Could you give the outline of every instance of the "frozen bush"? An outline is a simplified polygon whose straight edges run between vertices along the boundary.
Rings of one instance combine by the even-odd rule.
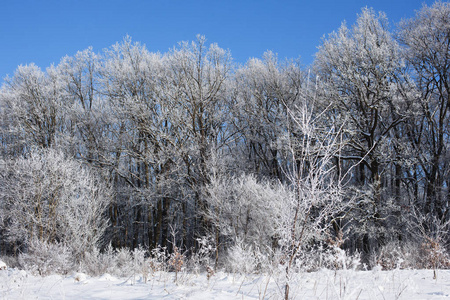
[[[381,247],[376,255],[375,260],[372,264],[374,265],[381,266],[385,270],[413,268],[421,267],[419,249],[418,245],[408,242],[401,243],[398,241],[390,241],[385,245]]]
[[[73,159],[67,157],[61,152],[51,149],[33,150],[26,156],[0,164],[0,172],[3,183],[0,187],[0,226],[4,231],[9,241],[23,246],[23,250],[36,248],[35,240],[40,240],[39,245],[56,244],[61,243],[71,252],[73,261],[79,261],[85,253],[100,245],[107,223],[104,213],[111,198],[111,190],[101,177],[88,167]]]
[[[66,274],[74,268],[72,253],[70,249],[62,243],[52,243],[42,242],[37,239],[34,239],[30,241],[27,252],[19,255],[18,259],[20,267],[24,269],[40,275],[48,275],[53,273],[60,274]]]
[[[15,268],[19,266],[18,256],[9,255],[5,255],[7,256],[1,256],[1,260],[6,264],[8,268]]]
[[[167,271],[168,269],[167,262],[169,258],[166,247],[163,247],[159,246],[151,250],[151,255],[148,263],[152,272],[163,271]]]
[[[131,251],[125,248],[114,250],[110,244],[103,253],[96,249],[86,254],[80,266],[81,271],[89,274],[95,276],[101,275],[106,273],[118,276],[127,276],[141,274],[145,278],[147,277],[150,269],[150,261],[147,257],[147,251],[141,248],[137,248]]]
[[[431,214],[424,214],[422,211],[413,209],[407,221],[407,224],[411,240],[413,241],[416,248],[415,257],[417,257],[416,261],[420,268],[429,268],[434,270],[434,275],[436,278],[436,269],[441,268],[450,268],[450,254],[447,248],[450,243],[448,232],[450,231],[450,220],[443,220]]]
[[[121,276],[125,276],[129,275],[133,273],[133,262],[132,253],[126,248],[121,248],[115,251],[114,262],[115,270],[114,274]]]
[[[360,254],[357,252],[353,254],[349,254],[346,250],[342,249],[339,247],[333,247],[329,249],[324,253],[324,262],[326,267],[330,269],[337,270],[356,270],[361,265],[361,261]]]
[[[251,175],[244,174],[237,177],[212,178],[208,190],[209,197],[208,201],[210,205],[209,217],[215,224],[222,235],[231,237],[235,242],[239,240],[249,245],[255,245],[261,249],[267,245],[271,245],[276,234],[277,217],[279,218],[282,210],[282,206],[287,203],[285,199],[290,198],[290,190],[281,184],[260,180]]]
[[[201,272],[201,271],[210,269],[215,267],[212,261],[212,257],[215,253],[217,249],[214,245],[213,237],[209,236],[205,236],[197,239],[199,246],[198,250],[189,256],[187,262],[187,268],[197,273]]]
[[[139,274],[143,276],[145,282],[147,280],[150,270],[149,262],[147,258],[147,251],[142,248],[143,247],[139,247],[137,248],[136,248],[131,252],[133,265],[132,264],[133,269],[133,273],[134,275]]]
[[[86,252],[80,264],[80,270],[89,274],[93,276],[98,276],[107,273],[111,274],[115,274],[116,269],[115,256],[115,252],[110,243],[102,253],[98,248],[94,248],[91,252]]]
[[[263,264],[267,258],[267,256],[259,251],[260,248],[246,244],[241,241],[239,241],[228,250],[228,263],[229,271],[235,273],[246,274],[255,273],[261,271]]]

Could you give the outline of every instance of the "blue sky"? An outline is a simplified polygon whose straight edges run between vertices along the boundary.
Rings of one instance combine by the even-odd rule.
[[[300,58],[305,65],[310,65],[323,36],[338,29],[344,19],[350,25],[354,23],[357,15],[363,7],[367,6],[386,13],[392,25],[404,18],[410,18],[424,3],[431,6],[434,1],[420,0],[336,1],[338,0],[280,1],[211,0],[207,1],[169,0],[152,1],[138,0],[58,0],[53,1],[41,0],[0,0],[0,83],[7,74],[12,75],[17,66],[33,62],[44,69],[53,63],[57,64],[64,55],[71,55],[90,46],[97,52],[121,40],[128,34],[134,40],[145,44],[150,51],[166,52],[180,41],[193,40],[198,33],[205,35],[208,42],[218,43],[220,47],[230,49],[235,62],[244,63],[251,57],[260,57],[267,49],[277,53],[280,58]]]

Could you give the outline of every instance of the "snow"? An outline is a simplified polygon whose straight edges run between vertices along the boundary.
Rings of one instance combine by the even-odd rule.
[[[22,270],[12,268],[0,271],[0,299],[7,299],[113,299],[214,299],[218,300],[233,299],[282,299],[283,286],[281,281],[275,276],[263,275],[242,275],[219,272],[208,281],[205,273],[199,274],[184,273],[178,274],[178,283],[173,283],[174,273],[159,272],[149,275],[147,282],[142,276],[137,275],[126,278],[117,278],[109,274],[105,274],[99,277],[91,277],[81,273],[77,273],[66,276],[54,275],[45,277],[35,276]],[[291,296],[296,299],[450,299],[450,270],[439,270],[437,279],[433,279],[433,270],[358,271],[348,270],[336,271],[322,270],[317,272],[296,274],[291,280]]]
[[[7,267],[6,263],[4,263],[1,259],[0,261],[0,270],[4,270],[8,268]]]

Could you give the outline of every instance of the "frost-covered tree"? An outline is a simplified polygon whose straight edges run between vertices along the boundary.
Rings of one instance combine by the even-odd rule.
[[[234,99],[232,114],[235,126],[240,138],[237,147],[242,153],[242,164],[246,164],[252,171],[264,176],[269,176],[280,180],[284,179],[283,169],[285,162],[285,150],[279,141],[286,131],[290,121],[287,113],[287,109],[294,106],[303,88],[306,76],[297,62],[291,61],[279,63],[275,54],[271,52],[266,52],[262,60],[254,58],[249,60],[246,65],[236,70],[234,91],[231,95]]]
[[[161,191],[158,185],[166,174],[161,169],[171,161],[173,153],[170,148],[164,146],[164,140],[170,138],[170,133],[164,128],[167,110],[166,104],[161,102],[160,87],[162,68],[162,55],[151,53],[141,43],[133,43],[130,37],[126,37],[121,43],[117,43],[105,52],[105,58],[100,73],[101,91],[105,96],[112,114],[110,131],[113,145],[109,162],[112,167],[112,175],[117,192],[117,197],[111,209],[111,217],[114,228],[114,246],[128,245],[131,240],[131,247],[135,248],[146,239],[145,244],[155,246],[161,242],[160,237],[161,227],[164,222],[159,216],[163,215],[163,206],[158,204],[163,200],[158,200],[158,195]]]
[[[44,243],[61,243],[67,246],[77,258],[81,258],[84,252],[101,246],[103,234],[107,226],[105,215],[106,209],[112,196],[110,188],[101,177],[88,167],[73,159],[65,157],[62,152],[51,149],[35,149],[25,156],[1,161],[0,208],[1,227],[7,239],[21,250],[26,251],[29,244],[34,240]]]
[[[325,239],[340,216],[351,204],[351,200],[344,192],[344,176],[336,175],[333,160],[341,148],[341,133],[339,128],[323,128],[315,110],[315,99],[309,99],[310,94],[302,93],[295,109],[285,108],[291,123],[287,128],[299,133],[295,136],[286,131],[281,138],[290,156],[290,164],[284,168],[286,182],[257,179],[252,175],[243,175],[231,177],[218,169],[212,176],[208,189],[209,216],[225,237],[231,242],[230,255],[239,255],[238,248],[250,252],[250,256],[259,257],[260,261],[254,260],[255,264],[270,266],[280,266],[284,273],[285,298],[289,300],[290,275],[297,266],[308,262],[301,262],[301,256],[308,247]]]
[[[185,42],[165,55],[150,52],[141,44],[132,42],[128,37],[105,52],[103,64],[100,73],[101,92],[105,97],[112,111],[111,135],[115,142],[114,158],[109,163],[114,166],[114,179],[118,193],[117,203],[113,204],[113,223],[116,228],[121,228],[134,248],[144,240],[146,244],[156,247],[159,243],[164,246],[168,245],[169,224],[182,229],[183,240],[187,244],[187,234],[202,230],[207,221],[197,222],[203,214],[198,213],[205,210],[204,202],[201,198],[202,188],[206,183],[208,171],[206,165],[212,150],[222,147],[226,141],[227,132],[225,125],[227,109],[225,104],[226,96],[226,83],[231,66],[229,53],[214,44],[207,47],[204,37],[199,36],[196,42]],[[120,213],[125,213],[122,227]],[[127,220],[131,218],[135,220],[130,225]]]
[[[364,252],[370,253],[377,242],[383,242],[384,233],[382,223],[391,212],[382,210],[387,206],[389,198],[382,195],[385,183],[383,176],[383,170],[390,163],[389,148],[393,130],[403,122],[406,117],[401,104],[402,98],[397,96],[403,67],[400,57],[400,48],[388,30],[387,17],[382,13],[376,14],[373,10],[364,8],[359,16],[355,25],[350,30],[344,23],[337,32],[330,34],[318,51],[315,64],[323,86],[323,101],[331,105],[330,121],[338,126],[344,126],[344,135],[346,146],[338,157],[338,161],[358,163],[358,167],[353,169],[353,182],[356,188],[362,191],[360,204],[357,209],[362,215],[356,218],[361,222],[358,227],[367,231],[363,238],[361,247]]]
[[[16,154],[25,151],[34,146],[46,148],[52,147],[56,142],[58,130],[63,116],[61,110],[61,105],[64,95],[58,75],[54,67],[48,68],[46,73],[34,64],[23,66],[19,66],[12,78],[7,78],[6,83],[3,87],[0,94],[0,101],[5,114],[7,114],[4,125],[9,135],[13,137],[10,141],[9,147],[15,147],[17,150]]]
[[[407,134],[409,143],[414,150],[412,154],[417,163],[412,173],[419,187],[415,188],[422,190],[420,181],[424,178],[423,193],[416,193],[419,199],[424,198],[420,203],[426,213],[435,214],[440,219],[446,219],[450,217],[448,207],[448,186],[450,182],[448,163],[449,157],[449,135],[450,121],[449,114],[450,92],[450,3],[437,2],[431,6],[425,6],[417,12],[415,17],[401,22],[398,34],[398,39],[405,47],[404,56],[407,61],[411,71],[411,77],[415,85],[417,93],[409,97],[409,101],[415,102],[415,110],[409,121]]]
[[[189,200],[185,205],[190,206],[182,209],[188,209],[194,212],[195,218],[194,231],[201,232],[207,230],[210,225],[204,214],[207,210],[207,202],[203,199],[204,189],[208,182],[209,178],[208,162],[213,152],[223,151],[227,145],[230,134],[227,124],[229,110],[227,93],[228,81],[231,74],[231,56],[230,52],[221,48],[216,44],[207,45],[205,37],[198,35],[196,41],[190,43],[184,42],[170,52],[167,57],[167,61],[169,68],[167,75],[167,83],[164,87],[164,96],[172,105],[173,115],[172,124],[182,130],[177,138],[183,140],[183,145],[179,149],[184,165],[184,173],[186,185],[184,190],[185,200]]]
[[[61,59],[60,63],[56,66],[57,75],[60,79],[61,86],[64,92],[64,98],[61,104],[61,108],[66,116],[63,125],[61,123],[62,137],[58,144],[66,153],[70,152],[84,159],[90,163],[100,166],[105,159],[104,155],[108,142],[106,139],[106,129],[108,121],[107,115],[109,111],[103,98],[99,93],[99,83],[98,81],[101,57],[93,51],[91,47],[82,51],[78,51],[74,56],[67,56]]]

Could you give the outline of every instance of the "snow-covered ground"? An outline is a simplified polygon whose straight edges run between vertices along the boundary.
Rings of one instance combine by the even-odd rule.
[[[127,278],[117,278],[107,274],[99,277],[90,277],[80,273],[67,276],[53,275],[45,277],[34,276],[24,271],[11,268],[6,270],[0,270],[0,299],[121,299],[234,299],[281,299],[283,290],[282,282],[274,276],[262,275],[245,275],[217,273],[208,282],[206,274],[178,274],[178,281],[174,284],[174,273],[159,272],[151,275],[145,283],[143,277],[138,275]],[[322,270],[317,272],[297,274],[292,280],[291,287],[292,299],[450,299],[450,270],[439,270],[437,279],[433,279],[433,270],[356,271],[337,271]]]

